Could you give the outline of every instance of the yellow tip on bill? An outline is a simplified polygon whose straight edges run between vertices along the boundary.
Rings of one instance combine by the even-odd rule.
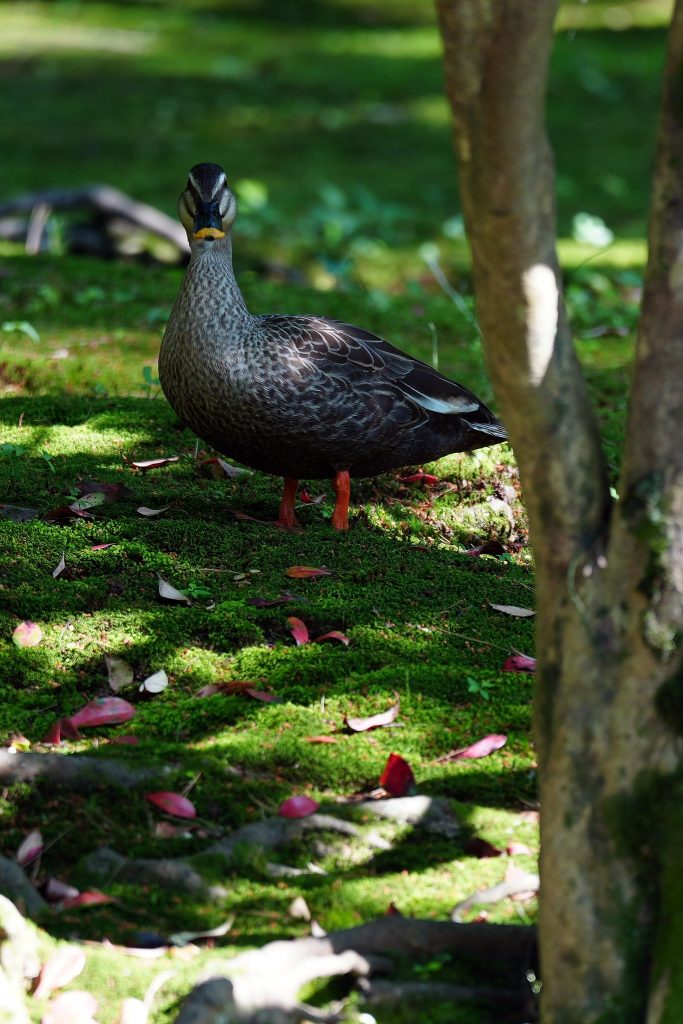
[[[205,227],[193,233],[193,237],[196,239],[212,238],[213,239],[220,239],[225,237],[225,232],[213,227]]]

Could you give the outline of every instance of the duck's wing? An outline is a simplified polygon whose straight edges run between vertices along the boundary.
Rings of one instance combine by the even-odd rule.
[[[400,392],[402,397],[428,413],[459,416],[467,420],[470,427],[504,440],[507,433],[483,402],[464,386],[450,380],[426,364],[401,351],[385,340],[365,330],[343,322],[310,316],[264,316],[259,319],[267,329],[270,337],[278,334],[285,343],[282,347],[313,366],[321,373],[333,378],[343,378],[361,386],[365,383],[377,387],[391,385]]]

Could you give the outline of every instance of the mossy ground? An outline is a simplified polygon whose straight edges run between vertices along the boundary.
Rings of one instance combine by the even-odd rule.
[[[114,882],[109,906],[49,915],[41,924],[56,936],[137,941],[140,933],[212,927],[234,913],[234,927],[218,945],[222,954],[307,931],[286,910],[299,893],[327,930],[381,915],[392,901],[403,913],[445,918],[458,899],[503,877],[504,858],[478,860],[463,851],[472,833],[503,847],[515,839],[535,851],[514,861],[528,870],[535,864],[536,828],[523,813],[536,798],[530,733],[532,678],[501,671],[507,653],[533,653],[533,624],[492,612],[489,603],[533,606],[533,576],[513,457],[505,446],[440,461],[435,488],[402,483],[398,474],[355,484],[351,531],[340,537],[329,527],[330,487],[311,485],[326,501],[300,507],[301,532],[281,532],[273,526],[281,482],[251,473],[237,481],[214,480],[202,470],[203,446],[180,428],[154,381],[159,338],[180,281],[181,270],[53,255],[28,258],[6,245],[0,286],[0,500],[38,512],[29,523],[0,519],[0,736],[20,732],[37,744],[55,719],[108,692],[104,654],[118,654],[134,667],[137,681],[163,667],[171,685],[156,697],[124,692],[138,707],[130,726],[92,731],[69,750],[175,767],[168,789],[191,783],[201,825],[186,837],[159,839],[142,791],[99,790],[85,795],[16,785],[2,796],[3,853],[11,855],[25,833],[39,826],[49,844],[41,871],[78,880],[78,858],[103,844],[134,856],[160,857],[200,851],[216,836],[274,812],[285,795],[304,792],[333,807],[336,797],[372,787],[392,750],[409,760],[421,792],[449,798],[464,830],[454,839],[383,825],[390,851],[330,839],[324,851],[311,841],[269,857],[297,867],[314,860],[328,872],[273,881],[259,860],[248,859],[222,881],[230,896],[217,902]],[[237,270],[253,311],[314,312],[361,324],[384,335],[492,401],[473,317],[466,248],[452,215],[458,204],[432,5],[344,3],[298,5],[197,3],[16,3],[2,10],[0,120],[10,191],[103,180],[170,211],[190,163],[222,159],[238,180]],[[564,4],[551,81],[549,119],[560,167],[558,197],[569,309],[615,479],[640,283],[647,176],[667,4]],[[99,996],[101,1024],[115,1022],[121,996],[143,994],[151,967],[93,949],[80,985]],[[55,526],[44,517],[85,480],[127,484],[131,495],[96,508],[88,521]],[[155,1002],[154,1024],[169,1020],[199,961],[175,956],[154,963],[177,972]],[[437,766],[436,757],[491,732],[508,734],[506,747],[482,761]],[[618,236],[605,252],[569,236],[574,213],[600,214]],[[349,736],[342,718],[381,711],[400,695],[399,728]],[[275,693],[282,703],[262,704],[241,695],[195,696],[208,683],[244,680]],[[351,642],[295,646],[285,622],[289,614],[304,619],[313,635],[341,629]],[[442,293],[419,252],[423,242],[436,243],[460,302]],[[438,1005],[420,1010],[427,1023],[483,1024],[481,1010]],[[469,968],[431,963],[403,966],[411,977],[472,978]],[[15,625],[35,619],[45,632],[40,646],[20,651],[10,641]],[[160,602],[157,575],[197,595],[190,606]],[[464,552],[488,538],[513,539],[508,556],[472,558]],[[533,920],[533,904],[491,907],[490,921]],[[296,564],[327,566],[330,577],[292,580],[285,569]],[[175,463],[142,474],[129,463],[165,455],[179,455]],[[298,595],[294,602],[257,609],[247,599],[286,592]],[[415,1008],[375,1011],[382,1024],[403,1024]],[[107,741],[117,731],[135,732],[139,746],[122,748]],[[70,221],[56,217],[51,237],[55,252]],[[629,32],[609,22],[616,6],[632,19]],[[135,510],[169,505],[163,516],[146,520]],[[283,282],[282,265],[302,271],[300,283]],[[336,744],[314,746],[306,737],[333,733]],[[52,577],[63,553],[68,572]]]

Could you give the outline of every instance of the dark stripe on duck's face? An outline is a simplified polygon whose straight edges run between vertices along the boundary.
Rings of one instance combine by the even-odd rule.
[[[194,219],[194,226],[193,237],[196,239],[208,239],[213,240],[225,237],[225,232],[222,225],[222,220],[218,202],[214,200],[207,202],[201,201],[197,203],[197,207]]]

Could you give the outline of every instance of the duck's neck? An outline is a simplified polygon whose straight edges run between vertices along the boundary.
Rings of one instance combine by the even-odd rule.
[[[200,293],[204,308],[219,308],[223,314],[228,314],[233,327],[251,321],[251,317],[234,274],[232,259],[232,247],[230,235],[222,239],[210,242],[193,242],[191,248],[191,257],[185,280],[191,291]]]

